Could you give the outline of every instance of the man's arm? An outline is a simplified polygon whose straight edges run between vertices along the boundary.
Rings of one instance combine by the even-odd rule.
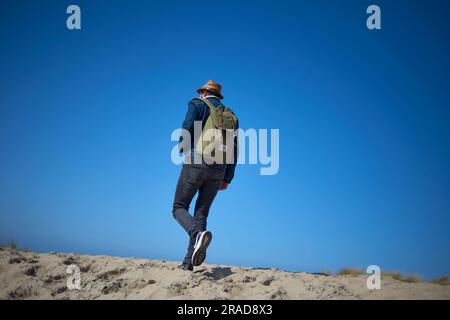
[[[190,100],[188,104],[188,109],[184,120],[182,124],[182,128],[190,132],[191,137],[193,133],[194,123],[197,117],[198,113],[198,108],[196,104],[195,104],[193,100]],[[184,147],[185,143],[186,143],[190,144],[188,146],[190,150],[190,147],[191,141],[188,141],[184,142],[183,144],[183,135],[181,135],[179,139],[180,152],[184,152]]]
[[[226,171],[223,181],[222,185],[220,187],[221,191],[222,190],[226,189],[228,184],[230,184],[234,177],[235,170],[237,162],[238,156],[238,138],[237,133],[234,138],[234,156],[233,163],[231,164],[227,164]],[[239,122],[237,119],[236,126],[236,130],[240,129],[239,128]]]

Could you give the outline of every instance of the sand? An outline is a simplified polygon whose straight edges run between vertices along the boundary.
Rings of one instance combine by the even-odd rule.
[[[445,299],[450,299],[450,287],[428,283],[406,283],[387,277],[383,277],[380,290],[368,290],[366,284],[366,276],[330,276],[287,272],[275,269],[242,268],[244,267],[205,264],[197,268],[193,272],[178,270],[179,262],[105,256],[85,256],[76,254],[19,252],[10,248],[0,247],[0,299]],[[71,274],[65,273],[70,265],[76,265],[80,270],[81,275],[79,289],[67,287],[67,282]]]

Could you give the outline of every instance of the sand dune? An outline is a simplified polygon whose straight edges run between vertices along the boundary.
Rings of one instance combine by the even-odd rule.
[[[48,253],[42,254],[21,252],[3,247],[0,251],[0,299],[450,299],[450,286],[443,286],[427,283],[405,283],[389,278],[383,279],[381,290],[367,290],[365,276],[350,277],[346,276],[329,276],[286,272],[275,269],[252,269],[233,266],[213,265],[204,264],[193,272],[177,270],[178,262],[113,257],[107,256],[83,256],[75,254]],[[80,289],[68,289],[67,281],[70,276],[66,272],[69,265],[76,265],[81,271]]]

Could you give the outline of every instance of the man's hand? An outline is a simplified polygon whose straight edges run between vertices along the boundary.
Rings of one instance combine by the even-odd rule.
[[[222,190],[226,190],[228,186],[228,183],[222,182],[219,186],[219,191]]]

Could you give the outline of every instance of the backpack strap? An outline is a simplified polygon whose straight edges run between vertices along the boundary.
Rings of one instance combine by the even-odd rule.
[[[221,129],[222,129],[223,120],[222,116],[222,112],[223,112],[222,108],[217,108],[206,98],[202,96],[199,96],[198,99],[199,99],[205,103],[210,109],[210,112],[215,111],[213,112],[217,112],[218,122],[218,128]]]
[[[211,109],[216,110],[216,107],[206,98],[202,96],[200,96],[195,99],[198,99],[202,101]]]

